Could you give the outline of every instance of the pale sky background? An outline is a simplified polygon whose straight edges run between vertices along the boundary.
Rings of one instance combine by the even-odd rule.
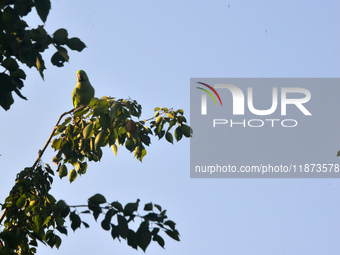
[[[60,114],[72,108],[71,95],[76,82],[76,70],[82,69],[86,70],[98,97],[107,96],[136,99],[143,107],[144,113],[142,119],[153,116],[153,108],[159,106],[182,108],[189,120],[189,87],[190,77],[339,77],[340,5],[339,1],[235,1],[98,1],[52,1],[52,8],[45,27],[51,34],[58,28],[67,28],[70,37],[80,37],[88,46],[82,53],[70,52],[70,62],[62,68],[53,67],[49,60],[56,49],[48,51],[44,56],[47,68],[43,82],[35,69],[27,70],[28,77],[22,92],[30,101],[24,101],[15,96],[15,103],[8,112],[0,110],[1,127],[0,142],[0,201],[4,200],[14,183],[15,175],[25,167],[32,165],[46,141]],[[103,193],[109,201],[119,200],[123,205],[140,197],[142,205],[151,201],[166,207],[169,218],[176,222],[181,236],[181,242],[175,242],[164,233],[165,251],[156,243],[151,243],[145,254],[229,254],[233,255],[300,254],[340,254],[340,184],[338,179],[189,179],[189,139],[174,145],[154,138],[143,163],[138,162],[126,149],[120,149],[116,158],[110,148],[104,149],[104,155],[100,163],[90,164],[87,173],[70,185],[67,179],[60,180],[56,176],[51,193],[58,199],[65,199],[68,204],[84,204],[94,193]],[[82,219],[91,225],[90,229],[70,230],[68,237],[61,235],[63,242],[59,251],[39,244],[38,254],[143,254],[142,250],[136,251],[124,242],[112,241],[110,233],[101,229],[100,222],[96,223],[90,215]],[[54,152],[50,147],[44,155],[43,162],[50,163]],[[41,22],[33,12],[28,23],[33,27]]]

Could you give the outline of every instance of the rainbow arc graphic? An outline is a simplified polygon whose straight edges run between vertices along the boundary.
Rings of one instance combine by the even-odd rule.
[[[205,83],[200,82],[196,82],[198,83],[204,86],[205,86],[211,90],[217,97],[222,107],[222,102],[220,97],[216,90],[211,86]],[[206,92],[213,100],[215,104],[216,106],[217,104],[217,103],[213,94],[208,90],[204,88],[198,87],[197,88]]]

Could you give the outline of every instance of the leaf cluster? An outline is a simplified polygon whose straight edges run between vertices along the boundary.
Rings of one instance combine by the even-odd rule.
[[[36,28],[30,28],[23,18],[26,16],[35,8],[41,20],[45,23],[51,7],[50,0],[0,0],[0,64],[4,70],[0,75],[0,104],[3,109],[8,110],[14,101],[12,93],[14,92],[21,98],[27,100],[19,91],[23,88],[26,77],[24,70],[19,65],[20,63],[30,67],[35,67],[38,71],[42,78],[44,78],[43,71],[46,69],[42,54],[51,44],[57,49],[51,59],[52,64],[58,67],[63,66],[64,62],[69,60],[68,52],[65,46],[72,50],[82,51],[86,46],[78,37],[68,38],[67,30],[62,28],[57,30],[51,35],[45,30],[44,25],[40,25]]]
[[[175,227],[176,224],[172,221],[167,219],[166,210],[162,210],[160,205],[149,203],[144,206],[145,215],[141,216],[138,212],[139,203],[139,199],[135,202],[128,203],[124,206],[117,201],[108,204],[103,194],[96,194],[88,199],[88,210],[81,212],[82,213],[91,213],[96,221],[101,213],[104,217],[101,222],[102,228],[106,231],[110,231],[112,238],[121,241],[121,239],[127,240],[127,244],[135,249],[141,248],[144,252],[152,240],[158,243],[163,249],[165,243],[163,238],[159,234],[159,230],[162,230],[173,239],[179,241],[179,234]],[[72,221],[73,225],[72,229],[74,230],[80,226],[80,217],[75,216],[77,211],[72,211],[74,220]],[[142,221],[136,231],[129,227],[129,223],[134,221],[136,217]],[[153,207],[157,208],[156,212],[153,211]]]
[[[54,246],[59,247],[61,243],[61,238],[54,233],[53,228],[64,224],[64,220],[60,220],[60,216],[54,212],[56,200],[49,192],[53,179],[54,173],[48,164],[44,168],[40,165],[35,168],[26,168],[17,175],[16,182],[1,208],[6,210],[6,219],[4,223],[4,228],[0,235],[0,254],[13,254],[17,253],[26,254],[34,254],[39,241],[52,247]]]
[[[163,249],[165,242],[159,233],[160,229],[173,239],[179,241],[179,234],[173,221],[167,219],[166,211],[159,204],[147,203],[144,207],[144,212],[142,216],[138,211],[140,200],[123,205],[117,201],[109,203],[103,195],[96,194],[88,199],[87,205],[69,205],[63,200],[56,201],[50,191],[53,180],[54,172],[48,164],[42,164],[40,159],[53,137],[51,145],[57,153],[53,160],[58,166],[57,171],[60,178],[68,175],[71,183],[79,175],[87,173],[87,161],[99,161],[103,155],[102,147],[111,146],[116,156],[119,146],[123,146],[129,151],[134,153],[134,157],[141,161],[146,154],[146,146],[150,146],[152,134],[160,139],[165,137],[168,142],[173,143],[171,130],[178,142],[183,137],[190,137],[192,130],[186,123],[183,110],[176,110],[156,107],[154,116],[149,119],[135,122],[132,118],[139,118],[142,113],[142,107],[134,100],[116,99],[109,97],[102,97],[101,99],[93,98],[87,106],[80,106],[62,114],[59,118],[45,146],[39,153],[39,157],[32,167],[26,168],[17,175],[15,184],[2,206],[3,214],[0,219],[0,255],[7,254],[35,254],[39,242],[52,247],[60,247],[62,240],[58,233],[67,235],[68,229],[66,222],[69,218],[71,229],[74,231],[82,226],[89,227],[89,224],[82,220],[81,216],[85,214],[91,214],[97,222],[102,214],[101,226],[104,230],[109,231],[113,239],[126,240],[128,245],[135,249],[141,248],[144,252],[152,241],[157,242]],[[137,217],[140,222],[139,226],[133,230],[131,224]],[[78,212],[79,207],[86,207],[85,211]],[[72,165],[73,169],[69,172],[66,165]],[[67,117],[59,124],[62,119],[68,114],[72,115]],[[5,217],[4,225],[1,224]],[[146,126],[149,121],[150,127]]]
[[[173,239],[179,241],[179,234],[173,221],[167,220],[166,210],[162,210],[160,205],[149,203],[144,206],[145,215],[138,214],[139,199],[135,202],[128,203],[124,206],[117,201],[108,203],[103,195],[96,194],[89,198],[87,205],[78,205],[70,206],[63,200],[57,201],[50,193],[54,173],[48,164],[43,165],[38,165],[35,169],[31,168],[26,168],[17,175],[16,182],[5,202],[2,206],[2,209],[6,209],[5,213],[6,219],[4,223],[4,228],[0,235],[0,255],[7,254],[35,254],[38,246],[38,242],[48,245],[52,248],[55,247],[59,248],[62,241],[58,233],[68,235],[68,228],[66,224],[67,217],[70,222],[70,227],[74,231],[83,225],[86,229],[90,225],[81,219],[81,215],[92,214],[96,222],[100,215],[104,215],[101,225],[103,229],[110,232],[113,239],[126,239],[128,245],[135,249],[141,248],[144,252],[152,240],[156,242],[164,248],[165,243],[163,238],[159,234],[160,229]],[[137,229],[133,230],[129,225],[136,217],[140,219],[141,223]],[[84,211],[78,212],[78,208],[86,207]],[[152,211],[154,207],[158,210],[156,212]]]
[[[87,168],[87,162],[92,160],[96,162],[100,160],[103,154],[102,147],[110,146],[116,156],[119,146],[125,147],[129,152],[133,152],[134,157],[142,161],[147,152],[146,147],[150,145],[152,135],[156,136],[160,139],[165,137],[168,142],[173,143],[173,136],[170,130],[174,130],[174,136],[178,142],[183,136],[190,137],[191,130],[189,126],[184,124],[186,121],[183,110],[174,111],[167,108],[155,108],[156,114],[148,120],[138,121],[133,121],[132,118],[140,118],[142,111],[142,107],[134,100],[116,99],[108,97],[104,97],[100,99],[94,98],[90,101],[89,106],[82,106],[75,109],[72,117],[67,117],[61,124],[56,127],[55,138],[51,144],[57,153],[53,160],[58,166],[59,177],[62,178],[68,175],[70,182],[74,181],[78,175],[86,174]],[[131,130],[126,126],[132,122],[135,124],[135,128]],[[148,121],[150,121],[150,127],[145,126]],[[69,171],[67,165],[71,165],[72,169]]]

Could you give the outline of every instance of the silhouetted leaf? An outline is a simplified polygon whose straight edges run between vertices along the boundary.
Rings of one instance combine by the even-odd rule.
[[[77,177],[77,171],[74,169],[72,169],[69,173],[69,180],[71,184]]]
[[[137,238],[136,234],[133,230],[129,229],[127,235],[127,241],[128,245],[135,249],[137,249],[138,245],[137,242]]]
[[[38,14],[42,21],[45,23],[50,10],[51,6],[50,0],[35,0],[36,8]]]
[[[95,204],[101,204],[106,203],[106,201],[105,197],[101,194],[98,193],[88,199],[91,202]]]
[[[146,249],[149,244],[150,244],[151,240],[151,234],[149,230],[149,223],[146,221],[145,221],[141,223],[139,228],[138,229],[136,233],[138,246],[145,252]]]
[[[68,39],[66,43],[66,44],[71,50],[75,50],[79,52],[80,52],[87,46],[78,38],[75,37]]]
[[[118,214],[117,217],[119,233],[122,238],[126,239],[128,232],[128,226],[127,221],[125,217]]]
[[[153,209],[153,204],[151,203],[147,203],[149,204],[145,204],[144,209],[146,211],[152,211]]]
[[[167,235],[171,237],[173,239],[177,241],[180,241],[178,234],[179,233],[175,230],[171,231],[172,230],[167,230],[165,231]]]
[[[156,241],[157,241],[158,244],[163,248],[164,248],[165,243],[163,238],[160,236],[156,234],[156,235],[153,236],[153,240]]]
[[[66,29],[62,28],[57,30],[56,30],[53,35],[53,40],[56,44],[61,45],[66,44],[68,40],[68,33]]]
[[[13,72],[17,70],[19,66],[17,62],[12,58],[8,57],[4,60],[3,60],[1,64],[3,67],[11,72]]]
[[[165,136],[167,141],[173,144],[173,137],[171,133],[170,132],[166,132],[166,135]]]
[[[81,222],[81,220],[79,216],[73,211],[70,215],[71,225],[72,230],[74,231],[78,228],[80,228]]]
[[[101,222],[101,224],[102,228],[107,231],[111,230],[110,229],[110,221],[109,221],[105,219]]]

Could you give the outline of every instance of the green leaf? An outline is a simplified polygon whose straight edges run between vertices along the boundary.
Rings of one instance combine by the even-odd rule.
[[[157,235],[160,229],[160,228],[155,227],[155,228],[152,229],[151,234],[153,235]]]
[[[165,114],[172,119],[175,117],[175,113],[172,111]]]
[[[18,209],[20,209],[25,206],[27,198],[25,194],[24,194],[16,201],[16,205]]]
[[[340,151],[338,151],[337,156],[340,156]]]
[[[155,109],[154,107],[154,111],[158,111],[162,109],[160,107],[156,107]]]
[[[139,201],[141,200],[137,199],[136,203],[129,203],[125,205],[124,210],[124,215],[133,215],[131,214],[135,211],[137,211],[139,203]]]
[[[39,53],[36,57],[36,65],[35,65],[37,69],[38,70],[40,75],[42,78],[43,80],[44,78],[43,72],[45,68],[46,69],[44,65],[44,62],[40,54]]]
[[[93,122],[91,122],[84,128],[83,133],[83,135],[85,139],[86,139],[90,138],[93,134],[94,133],[93,126]]]
[[[98,106],[94,108],[93,111],[93,116],[98,116],[104,113],[105,112],[105,108],[103,107]]]
[[[165,220],[164,225],[170,226],[169,227],[173,230],[175,230],[175,227],[176,223],[170,220],[166,221]]]
[[[97,135],[95,139],[95,151],[96,151],[104,144],[105,140],[106,134],[105,130],[101,130],[103,131],[100,131]]]
[[[158,244],[163,248],[164,248],[165,243],[163,238],[160,236],[156,234],[156,235],[153,236],[153,240],[156,241],[157,241]]]
[[[117,201],[113,202],[110,204],[119,211],[122,212],[123,211],[123,207],[122,207],[121,203],[120,203]]]
[[[152,211],[153,209],[153,204],[151,203],[147,203],[149,204],[145,204],[144,209],[146,211]]]
[[[68,52],[67,51],[64,47],[58,46],[57,48],[58,52],[64,59],[64,60],[68,62],[69,60]]]
[[[74,169],[72,169],[69,174],[69,180],[71,184],[77,177],[77,175],[78,175],[76,170]]]
[[[43,25],[39,25],[36,29],[31,29],[30,34],[32,40],[37,42],[40,43],[45,40],[51,39],[50,38],[48,34],[47,34],[46,30],[45,30]]]
[[[51,145],[53,149],[54,148],[55,150],[59,150],[61,145],[62,139],[60,138],[55,139],[53,140]]]
[[[87,46],[78,38],[75,37],[68,39],[66,43],[66,44],[71,50],[75,50],[79,52],[80,52]]]
[[[57,30],[56,30],[53,35],[53,40],[56,44],[61,45],[66,44],[68,40],[68,33],[66,29],[62,28],[61,28]]]
[[[68,172],[67,167],[63,164],[62,164],[59,169],[59,173],[58,174],[60,178],[60,179],[66,176],[67,176]]]
[[[118,214],[117,216],[118,226],[120,236],[124,239],[126,239],[128,232],[128,226],[127,221],[125,217]]]
[[[66,61],[64,57],[61,55],[59,51],[58,51],[54,53],[51,59],[52,64],[58,67],[60,67],[64,66],[64,62]]]
[[[154,213],[150,213],[142,217],[146,220],[149,221],[159,222],[163,222],[164,218],[165,218],[167,217],[159,214]]]
[[[27,4],[23,2],[15,1],[14,6],[14,10],[18,11],[17,12],[21,17],[27,15],[31,10],[30,6]]]
[[[183,116],[178,116],[177,118],[177,122],[181,124],[184,123],[188,122],[187,121],[185,117]]]
[[[110,229],[110,221],[109,221],[105,219],[101,222],[101,224],[102,228],[107,231],[111,230]]]
[[[162,211],[162,207],[160,205],[156,204],[153,205],[161,212]]]
[[[102,127],[102,129],[106,129],[109,128],[110,124],[110,119],[108,114],[103,114],[105,115],[101,115],[99,121],[99,123]]]
[[[186,125],[182,125],[181,128],[182,126],[183,135],[188,138],[191,137],[192,130],[191,130],[190,126]]]
[[[128,138],[125,143],[125,147],[131,152],[135,149],[135,145],[132,139]]]
[[[73,113],[74,116],[77,117],[75,116],[79,116],[83,115],[83,112],[86,107],[87,109],[87,106],[83,105],[79,106],[78,106]]]
[[[98,98],[92,98],[90,101],[89,106],[92,107],[98,104],[99,100]]]
[[[127,241],[128,245],[135,249],[137,249],[138,244],[137,243],[137,239],[136,234],[133,230],[129,229],[128,228]]]
[[[149,230],[149,223],[146,221],[145,221],[141,223],[139,228],[138,229],[136,233],[138,246],[145,252],[146,249],[149,244],[150,244],[151,240],[151,234]]]
[[[111,208],[111,209],[108,210],[105,215],[105,220],[109,221],[110,222],[112,218],[117,212],[116,210]]]
[[[68,232],[66,228],[62,226],[57,226],[56,229],[61,233],[67,235]]]
[[[177,241],[180,241],[178,233],[178,231],[174,230],[175,231],[167,230],[164,232],[173,239]]]
[[[96,204],[101,204],[106,203],[106,198],[101,194],[98,193],[94,195],[88,199],[89,201],[90,202]]]
[[[79,215],[76,214],[74,210],[70,215],[71,225],[72,230],[75,231],[78,227],[79,229],[81,224],[81,220],[79,216]]]
[[[51,215],[47,217],[46,218],[44,222],[43,222],[42,226],[48,226],[48,222],[49,222],[52,216]]]
[[[176,111],[182,115],[184,114],[184,111],[181,109],[180,109]]]
[[[170,132],[166,132],[166,135],[165,136],[167,141],[173,144],[173,137],[171,133]]]
[[[119,231],[117,226],[113,224],[111,224],[111,235],[113,239],[118,238],[119,240]]]
[[[22,69],[18,69],[13,72],[11,72],[11,77],[15,78],[24,79],[26,78],[26,74],[25,73]]]
[[[62,241],[60,237],[56,235],[55,236],[55,245],[58,250],[60,246]]]
[[[182,130],[180,126],[178,126],[175,130],[174,135],[175,133],[175,138],[177,141],[181,140],[183,135]]]
[[[17,70],[19,66],[17,62],[12,58],[8,57],[4,60],[3,60],[1,64],[3,67],[11,72],[13,72]]]
[[[76,165],[77,170],[78,174],[85,174],[87,170],[87,162],[78,162]]]
[[[97,221],[98,218],[102,211],[102,210],[98,203],[94,203],[89,200],[88,201],[88,208],[93,212],[93,216],[96,221]]]
[[[59,217],[60,221],[58,222],[57,218],[56,221],[58,225],[62,225],[64,224],[64,220],[63,218],[67,217],[67,216],[70,212],[70,208],[63,200],[59,200],[56,204],[54,208],[54,210],[58,213],[60,213],[60,215],[62,218]]]
[[[116,144],[113,144],[111,147],[115,155],[116,157],[117,155],[118,148]]]
[[[156,125],[157,124],[164,118],[160,116],[159,115],[156,119],[155,123],[156,121]]]
[[[86,227],[84,228],[89,228],[90,227],[89,224],[83,221],[81,223]]]
[[[45,23],[48,15],[49,13],[50,8],[51,10],[51,5],[50,0],[35,0],[35,4],[37,12],[42,21]]]
[[[10,7],[8,5],[4,10],[2,14],[2,19],[1,21],[2,25],[8,26],[9,27],[14,26],[12,25],[18,21],[19,21],[19,17],[16,11]],[[1,8],[2,10],[3,6],[3,4]]]

